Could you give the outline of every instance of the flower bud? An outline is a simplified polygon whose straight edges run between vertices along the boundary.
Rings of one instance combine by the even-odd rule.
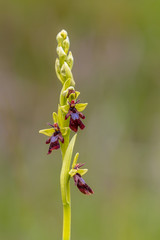
[[[68,36],[67,36],[65,40],[63,42],[63,48],[66,54],[67,54],[70,46],[70,42]]]
[[[71,93],[75,93],[75,90],[73,86],[68,87],[63,93],[63,97],[64,95],[67,99]]]
[[[68,35],[66,30],[63,29],[60,33],[64,40],[65,38],[66,40],[67,35]]]
[[[64,30],[62,30],[62,31],[58,33],[56,38],[58,43],[58,45],[60,45],[61,46],[63,41],[65,40],[67,36],[67,32]]]
[[[59,59],[57,58],[55,62],[55,70],[58,78],[62,83],[63,85],[64,81],[63,78],[61,74],[60,65]]]
[[[58,53],[59,58],[65,58],[66,56],[66,54],[61,46],[58,46],[56,50],[57,50],[57,55]]]
[[[63,75],[66,79],[71,78],[71,85],[74,86],[75,84],[71,70],[66,62],[65,61],[61,69],[61,71],[62,77]]]
[[[56,37],[58,44],[58,45],[62,45],[63,40],[63,36],[62,38],[61,33],[58,33],[57,37]]]
[[[67,57],[66,61],[70,68],[71,70],[72,68],[74,59],[73,58],[72,52],[70,51]]]

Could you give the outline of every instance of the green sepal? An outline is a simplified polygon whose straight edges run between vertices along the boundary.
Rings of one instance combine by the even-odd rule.
[[[74,158],[72,166],[72,168],[73,170],[75,166],[76,166],[79,155],[79,153],[77,152]]]
[[[82,176],[89,170],[87,169],[72,169],[69,171],[69,175],[72,177],[77,173],[78,173]]]
[[[89,103],[80,103],[76,104],[76,109],[80,112],[81,112],[85,109],[88,104]]]
[[[78,169],[77,172],[78,173],[82,176],[88,172],[88,169]]]
[[[56,112],[52,112],[54,113],[52,114],[54,123],[58,123],[58,116]]]
[[[68,113],[69,109],[69,105],[63,105],[65,106],[60,106],[60,108],[64,113]]]
[[[77,170],[76,169],[72,169],[69,171],[69,175],[72,177],[76,174]]]
[[[80,92],[78,91],[74,92],[76,93],[76,98],[78,98],[80,94]]]
[[[69,172],[70,166],[73,150],[75,143],[77,134],[75,134],[72,138],[69,144],[64,157],[62,167],[60,178],[61,188],[62,200],[63,204],[69,203],[68,202],[69,200],[67,198],[68,194],[67,193],[67,187],[69,179]]]
[[[38,132],[42,134],[43,134],[47,136],[52,136],[55,131],[54,128],[49,128],[47,129],[43,129]]]

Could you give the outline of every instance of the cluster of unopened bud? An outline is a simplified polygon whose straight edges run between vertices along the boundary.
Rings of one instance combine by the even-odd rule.
[[[61,82],[63,84],[64,84],[66,80],[70,78],[71,80],[71,85],[74,86],[75,84],[72,73],[73,60],[73,56],[71,52],[69,50],[70,44],[69,38],[67,32],[64,30],[62,30],[59,34],[58,32],[57,39],[56,37],[58,43],[57,50],[56,48],[57,52],[59,58],[56,59],[55,66],[56,73],[58,78]],[[69,51],[69,53],[67,52]]]

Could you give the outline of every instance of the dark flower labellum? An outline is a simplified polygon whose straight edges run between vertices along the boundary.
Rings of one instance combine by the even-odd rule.
[[[78,111],[75,106],[76,106],[76,104],[80,101],[79,99],[76,103],[73,99],[70,104],[69,102],[70,107],[68,112],[65,117],[65,120],[68,119],[69,115],[70,117],[70,121],[69,125],[70,129],[74,131],[75,132],[77,132],[78,128],[79,125],[80,129],[84,129],[85,127],[85,126],[82,122],[80,118],[85,119],[85,116],[80,112],[78,112]]]
[[[46,141],[46,144],[50,144],[48,152],[48,154],[51,154],[52,150],[59,149],[60,147],[59,139],[62,143],[64,143],[64,139],[60,131],[60,129],[57,123],[53,124],[55,125],[48,124],[55,129],[55,131],[51,137]]]
[[[75,184],[78,188],[83,194],[90,195],[94,193],[92,189],[86,184],[84,180],[79,173],[77,173],[73,176]]]

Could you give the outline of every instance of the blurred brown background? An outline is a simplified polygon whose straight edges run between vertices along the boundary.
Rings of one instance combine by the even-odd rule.
[[[81,92],[80,98],[82,102],[89,102],[88,107],[85,112],[86,118],[86,129],[79,132],[75,150],[80,152],[79,162],[86,162],[86,166],[89,170],[88,174],[84,177],[86,181],[94,190],[95,194],[89,197],[81,194],[74,186],[73,180],[71,184],[72,196],[72,239],[79,240],[143,240],[160,240],[160,91],[160,1],[143,0],[137,1],[122,0],[118,1],[80,1],[22,0],[7,1],[1,0],[0,5],[0,169],[0,240],[42,240],[61,239],[62,221],[62,211],[59,178],[61,163],[60,151],[54,152],[49,156],[46,155],[48,147],[45,143],[46,137],[38,134],[38,130],[46,127],[46,123],[52,121],[51,113],[57,110],[58,99],[61,86],[55,75],[54,65],[56,54],[56,34],[62,29],[67,29],[71,43],[71,50],[75,60],[73,71],[77,89]]]

